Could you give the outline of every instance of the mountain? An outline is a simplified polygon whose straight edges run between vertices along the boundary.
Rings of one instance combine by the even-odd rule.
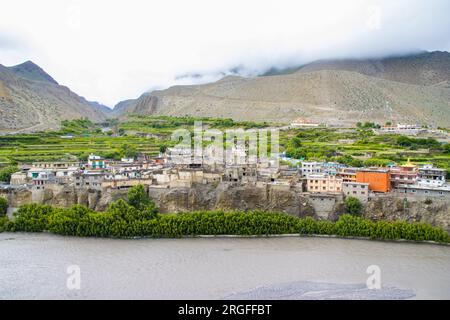
[[[299,68],[297,72],[312,72],[326,70],[341,70],[357,72],[365,75],[399,82],[426,86],[437,85],[450,79],[450,53],[437,51],[435,52],[426,52],[419,54],[400,57],[392,57],[380,59],[356,60],[357,59],[339,60],[330,60],[318,61]]]
[[[79,96],[66,87],[59,84],[39,66],[30,61],[11,67],[0,66],[0,131],[5,132],[27,132],[58,128],[61,120],[68,119],[74,119],[86,117],[94,121],[100,121],[105,119],[110,109],[97,103],[88,101],[84,98]]]
[[[450,126],[450,54],[446,52],[433,52],[401,57],[393,57],[382,59],[317,61],[301,67],[278,71],[272,70],[272,75],[268,75],[251,78],[229,76],[211,84],[172,87],[168,89],[145,93],[137,99],[119,103],[113,112],[125,116],[132,113],[143,114],[185,115],[220,117],[229,117],[239,120],[247,120],[288,122],[301,116],[315,122],[342,125],[354,124],[358,121],[376,121],[382,123],[389,121],[420,123]]]

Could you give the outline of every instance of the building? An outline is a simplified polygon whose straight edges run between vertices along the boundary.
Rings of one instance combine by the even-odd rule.
[[[369,197],[369,183],[347,182],[343,182],[343,187],[342,187],[344,195],[346,196],[350,196],[358,199],[363,202],[367,202]]]
[[[415,185],[406,184],[404,185],[399,185],[395,191],[399,194],[403,194],[411,196],[427,198],[430,197],[450,197],[450,186],[445,185],[438,187],[432,187],[420,185],[415,184]]]
[[[314,174],[318,174],[322,173],[322,170],[323,162],[305,162],[307,161],[303,162],[302,163],[301,169],[302,177],[306,177],[309,175]]]
[[[45,170],[47,171],[42,171],[37,174],[38,175],[33,176],[32,181],[33,186],[37,189],[44,189],[46,185],[50,184],[54,184],[56,183],[56,179],[54,174],[52,173],[54,172],[49,171]]]
[[[402,124],[398,124],[395,126],[386,126],[382,127],[379,129],[375,130],[376,133],[383,134],[399,134],[404,135],[415,136],[419,134],[421,132],[426,130],[419,125]]]
[[[102,157],[91,154],[88,158],[88,167],[92,169],[102,169],[106,168],[106,161]]]
[[[102,183],[104,182],[106,174],[104,172],[98,171],[91,171],[85,170],[84,172],[75,174],[74,176],[75,186],[78,187],[83,187],[89,189],[93,189],[100,190],[102,187]]]
[[[65,169],[73,167],[78,168],[80,168],[81,164],[82,163],[70,161],[55,161],[53,162],[36,162],[32,163],[31,167],[24,167],[24,169],[40,168],[41,169]]]
[[[152,180],[150,179],[111,179],[109,180],[104,180],[101,184],[101,188],[123,189],[127,189],[140,184],[144,185],[148,185],[147,186],[152,184]]]
[[[324,162],[322,165],[321,172],[326,174],[333,175],[337,175],[340,170],[346,167],[344,166],[346,165],[336,162]]]
[[[343,182],[356,182],[356,173],[358,170],[357,168],[353,168],[349,167],[347,168],[342,168],[338,171],[337,176],[343,179]]]
[[[307,179],[307,192],[314,193],[342,193],[342,184],[343,182],[342,178],[330,175],[324,174],[313,174],[307,176],[306,181]]]
[[[225,167],[223,172],[222,181],[235,182],[245,183],[252,182],[256,182],[259,171],[258,172],[255,165],[230,165]]]
[[[16,172],[11,175],[10,181],[10,185],[14,186],[18,186],[27,184],[27,174],[24,172]]]
[[[430,187],[439,187],[443,186],[446,182],[446,170],[444,169],[434,168],[433,165],[424,165],[423,167],[419,168],[418,173],[417,179],[417,183],[419,186]]]
[[[361,183],[369,183],[369,190],[375,192],[388,193],[391,189],[390,173],[389,170],[383,169],[362,169],[356,172],[356,182]]]
[[[291,123],[291,127],[294,128],[310,128],[319,127],[320,125],[321,124],[313,123],[303,118],[298,118]]]
[[[412,163],[408,160],[407,164],[396,167],[391,167],[389,171],[390,171],[390,176],[391,184],[392,188],[396,188],[400,185],[411,184],[415,184],[417,180],[418,174],[418,167]]]

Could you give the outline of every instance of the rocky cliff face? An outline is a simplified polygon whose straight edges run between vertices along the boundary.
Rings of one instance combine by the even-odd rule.
[[[73,92],[68,88],[57,83],[54,79],[38,66],[30,61],[11,67],[6,67],[0,64],[0,131],[16,133],[41,131],[45,129],[58,129],[61,121],[67,119],[77,119],[86,117],[94,121],[101,121],[107,118],[110,109],[95,102],[90,102]]]
[[[372,201],[368,202],[365,208],[365,217],[370,219],[377,220],[385,219],[391,221],[398,220],[402,220],[410,222],[424,222],[432,225],[441,227],[449,232],[450,232],[450,199],[433,199],[429,200],[423,199],[410,200],[405,201],[403,197],[398,196],[391,196],[387,197],[381,197]]]
[[[161,213],[171,213],[218,209],[229,210],[237,209],[246,211],[255,209],[282,212],[301,217],[309,216],[318,219],[337,220],[339,216],[345,212],[342,196],[330,197],[316,196],[311,197],[300,193],[299,190],[276,186],[268,186],[262,187],[238,185],[222,183],[217,186],[207,185],[198,185],[191,188],[149,188],[149,194],[155,201],[159,207]],[[364,216],[369,219],[376,220],[384,219],[389,221],[400,220],[411,222],[425,222],[442,228],[450,232],[450,199],[418,199],[405,201],[403,197],[393,194],[375,197],[365,205]],[[24,204],[34,202],[62,207],[69,207],[75,204],[82,204],[93,210],[100,211],[105,211],[110,203],[119,199],[126,199],[127,191],[108,189],[103,191],[93,190],[82,190],[69,187],[55,189],[47,189],[43,191],[15,190],[11,192],[1,191],[0,196],[8,198],[11,207],[18,207]]]
[[[217,209],[230,210],[237,209],[246,211],[256,209],[270,211],[280,211],[299,216],[315,216],[314,207],[309,203],[307,198],[294,190],[290,191],[280,190],[276,188],[270,187],[238,186],[224,183],[216,187],[201,185],[194,188],[156,189],[150,188],[150,195],[158,204],[161,212],[167,213],[172,212],[181,212],[199,210],[212,210]]]

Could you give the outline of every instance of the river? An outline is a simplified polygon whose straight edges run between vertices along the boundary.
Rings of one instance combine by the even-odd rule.
[[[65,237],[47,234],[1,233],[0,238],[0,299],[263,299],[450,299],[450,247],[426,244],[399,243],[323,238],[216,238],[123,240]],[[380,268],[381,289],[368,290],[366,281],[369,276],[366,271],[371,264]],[[67,279],[77,275],[75,283],[80,287],[67,286]]]

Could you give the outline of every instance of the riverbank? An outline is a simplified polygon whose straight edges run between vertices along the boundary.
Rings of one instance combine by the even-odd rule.
[[[59,209],[48,206],[38,205],[27,205],[20,208],[12,221],[4,217],[0,226],[0,231],[23,232],[45,232],[62,235],[85,237],[122,238],[172,238],[195,237],[241,237],[310,236],[320,236],[374,240],[404,240],[417,242],[450,243],[450,237],[448,233],[441,229],[422,223],[409,223],[401,221],[392,222],[382,221],[373,221],[349,215],[343,215],[335,222],[305,218],[300,218],[279,213],[256,211],[245,212],[237,211],[228,212],[220,211],[211,211],[161,215],[154,213],[147,215],[122,201],[108,211],[103,213],[93,212],[82,206],[75,206],[69,209]]]

